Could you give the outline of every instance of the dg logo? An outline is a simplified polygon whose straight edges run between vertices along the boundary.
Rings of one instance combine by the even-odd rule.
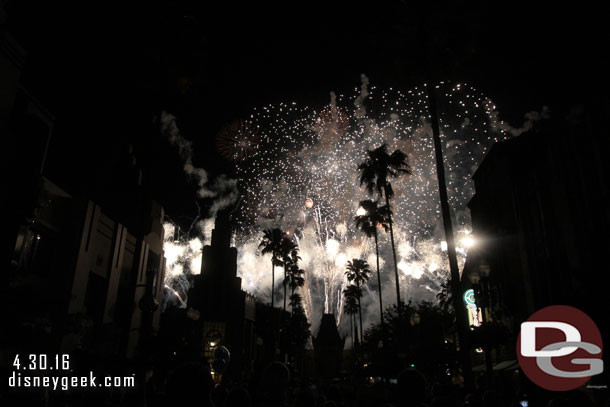
[[[525,375],[537,385],[550,391],[566,391],[574,389],[583,385],[594,375],[600,374],[603,370],[602,351],[602,340],[600,332],[593,320],[583,312],[573,307],[557,305],[544,308],[536,312],[525,322],[521,324],[521,328],[517,343],[517,353],[520,366]]]

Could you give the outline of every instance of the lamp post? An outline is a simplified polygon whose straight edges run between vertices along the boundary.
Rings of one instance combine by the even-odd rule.
[[[432,131],[435,153],[441,209],[449,262],[451,279],[451,288],[453,295],[453,299],[460,346],[462,367],[466,388],[472,388],[473,382],[470,357],[469,352],[467,318],[466,311],[461,303],[461,286],[459,269],[456,252],[453,229],[446,185],[444,162],[440,135],[439,120],[436,102],[436,95],[429,77],[426,86],[427,90]]]
[[[491,305],[489,301],[489,282],[488,277],[490,273],[490,268],[489,263],[485,260],[480,260],[478,270],[480,279],[475,290],[475,298],[478,306],[481,310],[482,314],[482,325],[485,327],[489,320],[488,310]],[[491,346],[489,343],[485,343],[484,345],[486,372],[489,387],[493,386],[493,365],[491,351]]]

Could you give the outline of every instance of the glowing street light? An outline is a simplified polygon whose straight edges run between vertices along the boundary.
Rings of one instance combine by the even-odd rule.
[[[464,236],[460,241],[463,247],[468,248],[466,249],[473,247],[475,244],[476,243],[474,239],[470,236]]]

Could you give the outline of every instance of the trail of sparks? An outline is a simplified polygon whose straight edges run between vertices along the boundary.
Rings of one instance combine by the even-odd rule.
[[[298,243],[301,258],[300,267],[305,270],[305,286],[300,289],[305,309],[315,334],[322,313],[334,313],[340,326],[342,321],[342,291],[347,283],[344,274],[347,261],[356,258],[365,259],[374,272],[376,260],[374,243],[355,228],[353,220],[360,200],[370,198],[359,184],[357,167],[366,157],[366,151],[386,143],[390,152],[398,148],[408,154],[412,175],[391,180],[395,195],[392,204],[399,275],[403,299],[417,301],[426,300],[433,301],[448,276],[446,244],[443,240],[434,149],[429,123],[428,101],[424,86],[405,91],[391,89],[378,91],[364,76],[362,84],[351,96],[331,93],[329,105],[317,109],[292,103],[283,103],[255,108],[249,117],[218,134],[222,155],[234,161],[242,197],[234,214],[239,226],[234,240],[238,250],[238,268],[244,289],[254,294],[263,302],[269,301],[271,290],[270,258],[259,255],[258,245],[263,228],[280,227]],[[472,175],[493,144],[531,129],[533,121],[547,117],[549,111],[527,113],[523,128],[516,129],[501,120],[493,102],[471,85],[440,83],[437,87],[441,132],[450,205],[454,213],[458,260],[461,269],[468,249],[477,241],[470,233],[470,217],[466,206],[473,193]],[[167,261],[166,283],[184,299],[189,286],[187,275],[200,273],[202,240],[174,237],[173,224],[167,223],[165,246]],[[392,254],[388,235],[380,230],[379,238],[382,291],[385,307],[395,302]],[[362,302],[365,327],[378,319],[378,280],[373,276],[364,288]],[[276,267],[276,307],[283,302],[281,277],[283,268]],[[209,239],[213,219],[199,222],[206,224],[204,236]]]
[[[250,158],[236,164],[238,180],[243,196],[238,212],[239,226],[237,237],[241,273],[249,291],[262,295],[268,290],[269,259],[254,256],[262,228],[278,226],[294,236],[300,248],[301,266],[305,271],[306,286],[302,289],[306,310],[314,326],[320,312],[333,313],[341,320],[341,292],[346,283],[344,276],[346,262],[354,258],[366,259],[374,271],[375,265],[374,244],[355,228],[353,220],[360,200],[369,198],[359,184],[357,166],[365,159],[367,150],[386,143],[390,152],[399,149],[407,153],[414,174],[391,181],[395,194],[392,202],[401,285],[408,299],[433,299],[447,276],[448,265],[442,240],[440,210],[433,143],[428,123],[429,117],[425,87],[417,87],[406,92],[392,89],[384,91],[365,87],[356,89],[353,97],[331,94],[331,103],[319,110],[294,103],[283,103],[256,108],[248,119],[256,129],[260,142]],[[449,201],[455,215],[458,245],[469,235],[470,221],[466,205],[473,192],[471,176],[492,144],[510,137],[510,126],[500,121],[494,103],[470,84],[438,84],[441,135],[447,172]],[[383,290],[394,290],[392,258],[387,235],[383,231],[380,235],[380,257]],[[457,248],[461,264],[464,260],[467,248],[474,240]],[[371,292],[365,295],[373,312],[377,295]],[[367,289],[371,291],[379,290],[373,277]],[[395,301],[393,295],[388,294],[388,303]]]

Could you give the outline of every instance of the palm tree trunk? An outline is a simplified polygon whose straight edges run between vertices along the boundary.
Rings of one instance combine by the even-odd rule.
[[[284,278],[283,282],[284,290],[284,296],[283,311],[286,311],[286,301],[287,295],[286,282],[287,272],[286,274],[286,269],[284,266]]]
[[[356,319],[356,315],[355,312],[352,316],[352,317],[354,321],[354,329],[355,343],[359,342],[358,341],[358,327]]]
[[[294,290],[295,290],[294,286],[292,287],[291,288],[291,297],[294,298]],[[294,302],[291,306],[291,315],[294,315]]]
[[[469,352],[469,347],[467,343],[468,327],[466,310],[462,303],[460,278],[453,233],[451,215],[448,200],[443,156],[435,94],[431,80],[427,80],[427,89],[429,106],[435,151],[439,189],[444,228],[451,275],[451,285],[453,301],[458,328],[458,334],[462,356],[462,365],[464,374],[465,384],[467,388],[471,388],[473,380]]]
[[[354,349],[354,338],[353,321],[353,315],[349,315],[350,322],[350,326],[351,342],[352,352]]]
[[[273,361],[277,360],[276,359],[276,346],[279,341],[277,336],[278,336],[277,328],[278,324],[275,314],[274,309],[274,289],[275,291],[274,277],[275,263],[272,258],[272,284],[271,303],[271,307],[273,319]]]
[[[359,315],[360,325],[360,342],[362,345],[363,341],[363,329],[362,318],[361,305],[361,301],[359,297],[358,300]]]
[[[272,286],[271,301],[271,305],[272,309],[274,305],[274,269],[275,266],[272,258]]]
[[[388,216],[388,220],[390,231],[392,251],[394,263],[394,268],[396,284],[396,291],[398,312],[400,318],[401,312],[401,303],[399,281],[399,275],[398,273],[397,262],[395,244],[393,233],[393,223],[390,212]],[[386,186],[384,192],[386,202],[389,212],[391,211],[390,202],[389,204],[388,190]]]
[[[375,230],[374,239],[375,239],[376,257],[377,274],[378,282],[379,296],[380,314],[380,319],[382,338],[384,338],[385,329],[384,326],[383,310],[382,291],[380,274],[379,257],[378,239],[377,230],[375,226]]]

